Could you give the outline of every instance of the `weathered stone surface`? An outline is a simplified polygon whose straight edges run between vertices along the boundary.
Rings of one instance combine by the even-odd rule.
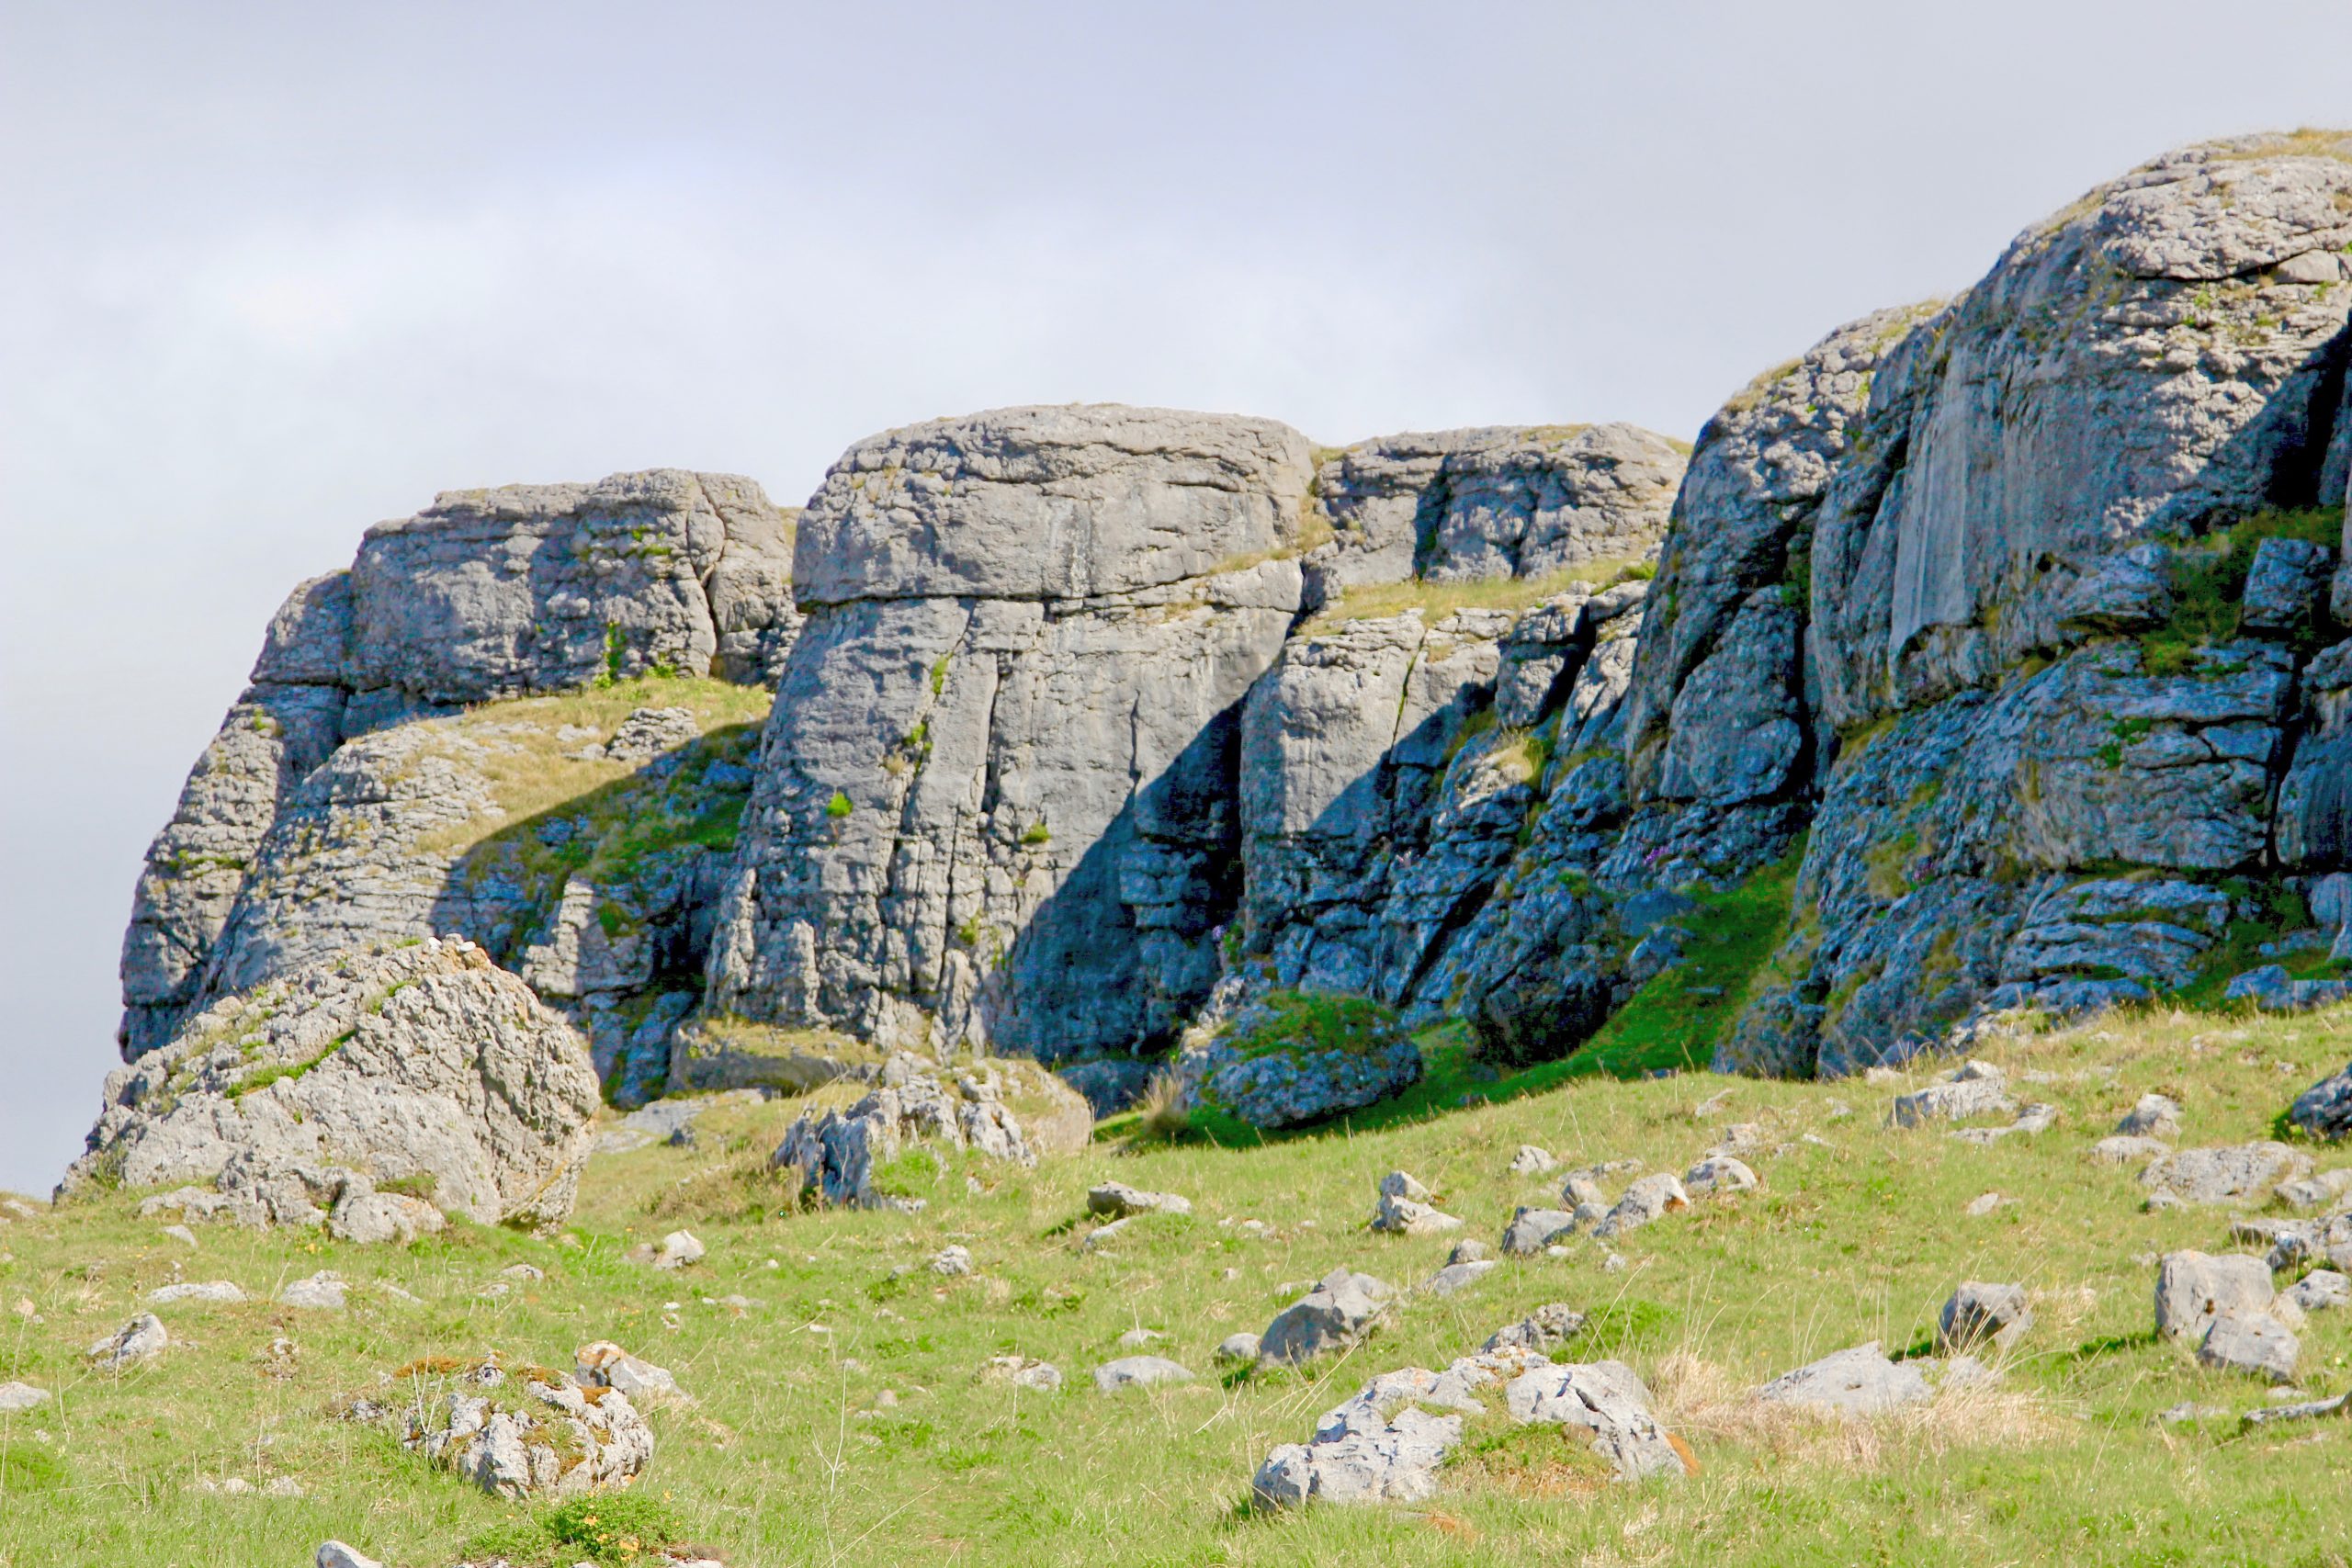
[[[1459,1217],[1443,1212],[1430,1205],[1395,1196],[1384,1191],[1378,1199],[1369,1227],[1376,1232],[1410,1236],[1433,1235],[1459,1229],[1464,1223]]]
[[[1630,1367],[1613,1361],[1532,1368],[1511,1381],[1505,1388],[1506,1405],[1513,1419],[1522,1424],[1544,1423],[1581,1429],[1591,1434],[1590,1449],[1610,1461],[1622,1480],[1636,1481],[1657,1475],[1683,1475],[1691,1469],[1655,1416],[1648,1390]]]
[[[1778,1377],[1760,1390],[1758,1398],[1769,1402],[1804,1405],[1850,1416],[1876,1415],[1928,1400],[1933,1393],[1915,1363],[1890,1361],[1875,1340],[1838,1352]]]
[[[449,1379],[457,1386],[418,1393],[400,1414],[401,1445],[497,1496],[514,1501],[535,1495],[568,1496],[626,1484],[637,1477],[654,1455],[654,1434],[624,1392],[605,1385],[582,1388],[565,1379],[544,1381],[536,1368],[510,1373],[493,1359]]]
[[[2270,1269],[2264,1259],[2247,1255],[2208,1255],[2191,1249],[2167,1254],[2161,1262],[2155,1291],[2155,1330],[2170,1338],[2200,1338],[2214,1319],[2227,1314],[2258,1314],[2267,1309],[2276,1294]]]
[[[1953,1070],[1941,1080],[1924,1089],[1896,1097],[1889,1109],[1889,1126],[1916,1127],[1936,1120],[1961,1120],[1982,1115],[2011,1113],[2017,1105],[2009,1096],[2005,1077],[1988,1063],[1969,1062]]]
[[[832,1027],[881,1044],[989,1043],[1053,1058],[1125,1054],[1166,1043],[1216,976],[1213,933],[1236,898],[1238,824],[1229,794],[1239,701],[1277,653],[1300,598],[1296,550],[1308,470],[1305,439],[1272,422],[1097,406],[1007,411],[913,427],[863,442],[836,464],[800,523],[795,584],[810,615],[783,673],[709,971],[712,1005],[786,1025]]]
[[[238,1303],[245,1300],[244,1292],[232,1281],[185,1282],[161,1287],[148,1292],[146,1299],[148,1305],[157,1306],[187,1302],[225,1304]]]
[[[1422,1077],[1425,1065],[1419,1046],[1393,1015],[1375,1004],[1353,998],[1324,1004],[1278,992],[1265,1002],[1246,1005],[1213,1038],[1184,1049],[1176,1066],[1192,1100],[1264,1130],[1303,1125],[1377,1103],[1407,1089]],[[1336,1024],[1325,1021],[1317,1010],[1327,1006],[1340,1009]]]
[[[1488,1353],[1513,1348],[1545,1355],[1570,1341],[1584,1327],[1588,1315],[1563,1303],[1552,1303],[1539,1307],[1525,1319],[1497,1331],[1482,1347]]]
[[[671,1371],[637,1357],[611,1341],[594,1341],[577,1349],[574,1355],[574,1379],[582,1388],[609,1387],[628,1395],[633,1404],[642,1405],[662,1403],[691,1404]]]
[[[114,1334],[93,1343],[85,1355],[100,1371],[117,1371],[161,1354],[170,1345],[170,1337],[162,1322],[150,1313],[133,1318]]]
[[[2317,1136],[2337,1139],[2352,1129],[2352,1066],[2320,1081],[2298,1096],[2289,1111],[2290,1119],[2298,1126]]]
[[[2283,1294],[2305,1314],[2352,1304],[2352,1278],[2332,1269],[2316,1269],[2300,1280]]]
[[[2180,1131],[2182,1111],[2178,1103],[2168,1096],[2153,1092],[2143,1096],[2116,1124],[2115,1131],[2118,1134],[2155,1139],[2177,1138]]]
[[[910,1145],[925,1142],[1027,1166],[1035,1164],[1037,1156],[1023,1136],[1023,1129],[982,1062],[944,1082],[947,1071],[910,1054],[899,1053],[886,1065],[878,1086],[846,1110],[805,1113],[794,1122],[770,1159],[774,1168],[797,1169],[804,1194],[824,1203],[855,1207],[921,1208],[922,1200],[880,1190],[874,1185],[875,1173]]]
[[[1681,1179],[1681,1186],[1690,1194],[1733,1194],[1751,1190],[1760,1186],[1760,1180],[1753,1169],[1736,1157],[1729,1155],[1713,1155],[1691,1167]]]
[[[1395,1288],[1374,1277],[1340,1268],[1326,1276],[1313,1290],[1275,1316],[1261,1337],[1260,1362],[1268,1366],[1296,1366],[1358,1343],[1380,1324],[1395,1301]]]
[[[2310,1156],[2284,1144],[2263,1142],[2236,1145],[2178,1150],[2155,1159],[2140,1176],[2143,1185],[2188,1202],[2212,1205],[2259,1201],[2283,1181],[2307,1175],[2311,1168]]]
[[[346,743],[420,714],[662,670],[760,683],[772,682],[798,625],[782,560],[790,522],[749,479],[675,470],[617,475],[594,485],[521,486],[444,494],[418,516],[370,529],[351,569],[300,584],[273,620],[245,691],[191,773],[173,819],[151,846],[123,949],[124,1054],[132,1059],[166,1043],[192,1009],[281,972],[288,963],[372,938],[454,931],[489,940],[464,921],[433,923],[443,873],[403,865],[398,846],[295,868],[285,863],[303,836],[271,830],[306,792],[312,818],[331,801],[430,831],[432,788],[386,794],[384,780],[404,752],[376,750],[348,761],[322,789],[305,783]],[[301,883],[311,902],[359,906],[338,921],[332,908],[315,911],[335,933],[294,953],[218,952],[240,897],[270,881]],[[269,923],[250,916],[229,947],[271,933]],[[273,906],[281,914],[302,909],[303,899],[285,896]]]
[[[1556,1239],[1573,1233],[1580,1222],[1577,1213],[1561,1210],[1521,1206],[1515,1213],[1501,1239],[1501,1249],[1510,1257],[1531,1257],[1538,1254]]]
[[[1112,1219],[1121,1219],[1132,1214],[1155,1212],[1175,1214],[1189,1214],[1192,1211],[1191,1201],[1178,1194],[1143,1190],[1117,1181],[1099,1183],[1087,1193],[1087,1206],[1089,1213]]]
[[[1950,1296],[1938,1316],[1937,1343],[1939,1354],[1949,1355],[1973,1349],[1988,1342],[2000,1350],[2010,1350],[2032,1325],[2033,1315],[2023,1286],[1965,1280]]]
[[[52,1397],[49,1391],[19,1382],[12,1382],[0,1384],[0,1415],[19,1414],[46,1403]]]
[[[207,1010],[171,1044],[109,1076],[105,1110],[62,1190],[73,1193],[107,1178],[133,1188],[200,1183],[162,1201],[193,1214],[250,1223],[323,1221],[325,1206],[372,1195],[371,1181],[417,1180],[429,1186],[434,1206],[485,1223],[548,1223],[566,1216],[592,1137],[598,1088],[580,1036],[471,942],[429,939],[412,946],[351,953],[304,967]]]
[[[1336,536],[1309,558],[1316,604],[1346,587],[1420,578],[1435,581],[1539,576],[1569,568],[1645,558],[1655,552],[1685,465],[1685,455],[1669,440],[1630,424],[1472,429],[1390,436],[1362,442],[1329,457],[1316,471],[1317,496]]]
[[[1092,1375],[1099,1393],[1109,1394],[1129,1388],[1193,1381],[1194,1374],[1179,1363],[1159,1356],[1132,1356],[1113,1360],[1096,1368]]]
[[[2246,1002],[2264,1011],[2285,1013],[2305,1012],[2352,999],[2352,983],[2331,979],[2293,979],[2282,965],[2266,965],[2234,976],[2224,989],[2223,999],[2229,1002]]]
[[[1593,1230],[1594,1236],[1608,1240],[1648,1224],[1668,1213],[1689,1208],[1689,1197],[1679,1179],[1670,1172],[1658,1172],[1635,1179]]]
[[[2197,1350],[2199,1363],[2214,1369],[2247,1372],[2278,1383],[2292,1382],[2300,1351],[2299,1340],[2289,1328],[2268,1314],[2225,1313],[2214,1317]]]

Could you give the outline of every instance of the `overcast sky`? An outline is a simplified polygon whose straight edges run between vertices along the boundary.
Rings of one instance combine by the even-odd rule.
[[[2352,5],[2270,0],[2255,28],[2212,3],[1747,4],[881,5],[121,4],[6,0],[0,6],[0,1186],[45,1190],[78,1147],[113,1056],[118,945],[143,849],[248,668],[268,613],[298,578],[345,563],[367,524],[416,511],[438,490],[676,465],[747,473],[797,502],[853,438],[910,420],[1014,402],[1109,400],[1273,414],[1324,442],[1469,423],[1633,420],[1686,438],[1746,378],[1866,310],[1963,288],[2028,221],[2169,144],[2249,129],[2352,123]]]

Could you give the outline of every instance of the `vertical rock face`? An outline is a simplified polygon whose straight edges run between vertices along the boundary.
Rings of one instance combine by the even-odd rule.
[[[122,1050],[132,1059],[164,1043],[191,1009],[346,944],[445,931],[479,934],[499,953],[531,932],[507,930],[533,915],[516,888],[452,886],[457,854],[435,843],[498,804],[492,780],[514,738],[454,736],[434,725],[462,705],[585,688],[661,671],[761,683],[773,676],[797,626],[787,578],[788,520],[748,479],[661,469],[586,485],[529,486],[445,494],[419,516],[371,529],[352,568],[300,585],[274,619],[247,689],[191,773],[174,818],[151,847],[124,945]],[[487,894],[496,918],[479,918],[477,894]]]
[[[1272,422],[1112,407],[1008,410],[897,431],[856,446],[832,469],[802,519],[795,581],[809,620],[784,672],[709,967],[709,1005],[790,1027],[832,1027],[891,1045],[996,1044],[1053,1059],[1167,1040],[1217,973],[1211,936],[1238,896],[1235,778],[1241,699],[1277,655],[1300,600],[1297,550],[1311,467],[1305,438]]]
[[[2020,236],[1987,277],[1889,351],[1814,514],[1806,654],[1817,688],[1815,745],[1832,754],[1795,898],[1809,919],[1775,963],[1793,981],[1765,987],[1720,1059],[1762,1070],[1842,1071],[1923,1044],[1978,1007],[2028,1001],[2066,1007],[2151,995],[2195,976],[2237,908],[2211,885],[2222,875],[2337,865],[2342,761],[2330,713],[2331,656],[2304,660],[2332,632],[2317,598],[2340,526],[2343,498],[2347,247],[2352,245],[2352,138],[2306,135],[2211,144],[2160,158]]]

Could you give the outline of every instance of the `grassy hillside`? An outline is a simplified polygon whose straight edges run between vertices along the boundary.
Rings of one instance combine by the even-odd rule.
[[[412,1568],[451,1562],[469,1542],[531,1517],[423,1467],[378,1430],[334,1419],[329,1405],[416,1357],[483,1353],[561,1365],[582,1342],[607,1337],[674,1371],[699,1404],[653,1414],[661,1449],[632,1498],[741,1568],[789,1564],[1781,1563],[2341,1563],[2352,1557],[2352,1435],[2339,1423],[2242,1433],[2234,1418],[2166,1426],[2155,1413],[2185,1401],[2242,1412],[2273,1396],[2255,1382],[2208,1371],[2151,1333],[2154,1253],[2180,1247],[2229,1250],[2227,1211],[2142,1212],[2133,1172],[2091,1162],[2086,1151],[2143,1091],[2163,1089],[2187,1107],[2183,1146],[2265,1137],[2297,1090],[2344,1063],[2346,1015],[2267,1021],[2219,1014],[2142,1013],[2005,1043],[1985,1052],[2064,1112],[2054,1131],[1984,1146],[1883,1124],[1897,1083],[1571,1077],[1487,1103],[1525,1085],[1449,1080],[1363,1123],[1247,1147],[1138,1143],[1133,1125],[1106,1127],[1091,1153],[1035,1169],[917,1165],[925,1213],[785,1213],[761,1167],[795,1107],[720,1107],[701,1122],[699,1145],[598,1156],[564,1238],[466,1228],[402,1251],[212,1228],[192,1253],[118,1197],[0,1228],[0,1375],[54,1389],[54,1403],[0,1421],[0,1565],[300,1563],[330,1535]],[[1474,1436],[1435,1504],[1258,1517],[1245,1506],[1254,1464],[1374,1371],[1443,1362],[1552,1300],[1595,1314],[1569,1357],[1632,1361],[1704,1468],[1694,1480],[1622,1486],[1549,1430]],[[1761,1124],[1763,1193],[1699,1205],[1621,1240],[1617,1271],[1581,1241],[1569,1258],[1506,1263],[1466,1294],[1409,1303],[1389,1330],[1314,1374],[1219,1380],[1209,1352],[1341,1263],[1406,1284],[1438,1268],[1448,1241],[1379,1237],[1363,1229],[1382,1172],[1409,1168],[1491,1243],[1517,1203],[1549,1201],[1557,1181],[1509,1172],[1518,1145],[1538,1143],[1572,1165],[1625,1156],[1679,1172],[1736,1122]],[[1760,1415],[1747,1392],[1800,1361],[1866,1339],[1916,1347],[1961,1279],[2025,1282],[2038,1316],[1996,1388],[1868,1424]],[[235,1280],[254,1303],[160,1308],[175,1341],[162,1359],[118,1377],[85,1371],[78,1354],[171,1279]],[[1080,1250],[1084,1190],[1107,1177],[1191,1196],[1192,1217],[1152,1216],[1099,1252]],[[1102,1397],[1086,1375],[1137,1326],[1203,1376],[1192,1385]],[[2305,1391],[2345,1389],[2351,1312],[2314,1314],[2302,1337]],[[684,1224],[709,1245],[706,1262],[673,1275],[625,1260],[626,1250]],[[344,1314],[271,1305],[277,1286],[326,1267],[355,1283]],[[980,1372],[1001,1353],[1053,1360],[1069,1380],[1057,1395],[1016,1390]],[[198,1481],[296,1481],[301,1498],[207,1494]],[[923,1265],[951,1241],[971,1248],[979,1274],[943,1280]],[[527,1261],[544,1280],[501,1277]]]

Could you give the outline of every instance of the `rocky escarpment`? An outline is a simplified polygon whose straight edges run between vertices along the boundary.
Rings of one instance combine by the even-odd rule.
[[[1659,1058],[1781,1073],[1842,1072],[1921,1048],[1987,1008],[2078,1008],[2221,984],[2261,957],[2282,968],[2246,994],[2306,998],[2352,908],[2352,642],[2342,506],[2352,460],[2352,140],[2309,133],[2205,145],[2162,157],[2029,231],[1958,299],[1863,316],[1736,394],[1689,449],[1626,425],[1495,428],[1388,437],[1328,450],[1270,421],[1104,406],[1012,409],[887,432],[842,457],[801,516],[787,592],[775,514],[744,486],[677,474],[458,501],[374,536],[351,574],[298,592],[150,869],[126,962],[133,1053],[162,1038],[185,1009],[350,942],[439,930],[469,933],[587,1025],[611,1084],[822,1080],[846,1050],[996,1048],[1057,1062],[1209,1051],[1243,1019],[1314,1014],[1296,997],[1363,998],[1372,1036],[1452,1018],[1502,1060],[1560,1055],[1625,1017],[1675,1021]],[[755,708],[690,682],[557,711],[650,669],[773,680],[778,695],[753,754]]]
[[[605,1066],[618,1059],[661,972],[698,973],[717,874],[702,869],[749,789],[747,729],[798,625],[788,589],[789,520],[745,479],[663,469],[584,484],[446,493],[419,516],[371,529],[350,569],[301,585],[274,620],[249,686],[191,773],[174,818],[151,848],[125,942],[123,1051],[131,1059],[162,1046],[196,1009],[350,946],[447,931],[471,935],[595,1029]]]

